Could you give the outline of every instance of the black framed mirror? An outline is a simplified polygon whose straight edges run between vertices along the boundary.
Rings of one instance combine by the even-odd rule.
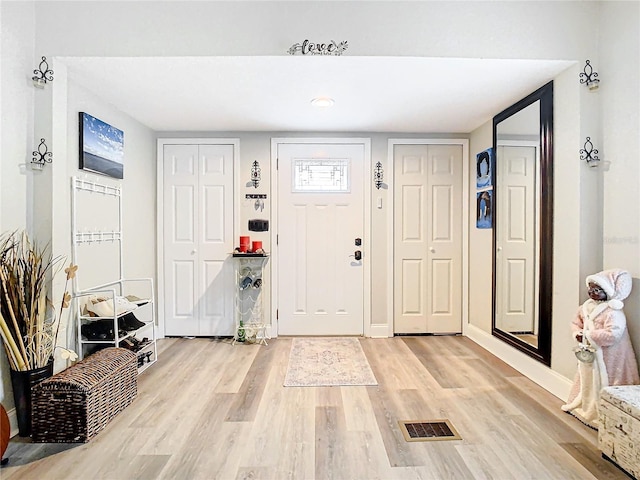
[[[549,82],[520,101],[496,115],[493,120],[493,145],[495,160],[493,171],[493,261],[492,334],[521,351],[550,366],[551,353],[553,233],[553,82]]]

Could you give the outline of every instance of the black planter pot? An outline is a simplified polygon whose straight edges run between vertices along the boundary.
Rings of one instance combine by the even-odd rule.
[[[27,437],[31,435],[31,419],[32,401],[31,390],[34,386],[53,375],[53,359],[46,366],[30,370],[22,371],[16,371],[11,369],[11,379],[14,397],[16,413],[18,422],[19,436],[23,437]]]

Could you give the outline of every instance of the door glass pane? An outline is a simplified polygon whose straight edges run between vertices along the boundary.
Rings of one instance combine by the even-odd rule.
[[[350,192],[350,159],[294,159],[292,171],[292,192]]]

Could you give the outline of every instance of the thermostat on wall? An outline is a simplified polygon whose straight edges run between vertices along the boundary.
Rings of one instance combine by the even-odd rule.
[[[250,231],[261,232],[268,231],[269,229],[269,221],[267,220],[257,219],[253,219],[248,221],[248,230]]]

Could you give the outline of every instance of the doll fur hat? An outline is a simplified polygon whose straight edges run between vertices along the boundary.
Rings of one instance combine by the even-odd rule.
[[[593,283],[601,287],[606,293],[609,306],[614,309],[618,310],[622,309],[624,305],[622,301],[628,297],[631,291],[632,285],[632,277],[627,271],[620,269],[610,269],[591,275],[586,278],[586,284]]]

